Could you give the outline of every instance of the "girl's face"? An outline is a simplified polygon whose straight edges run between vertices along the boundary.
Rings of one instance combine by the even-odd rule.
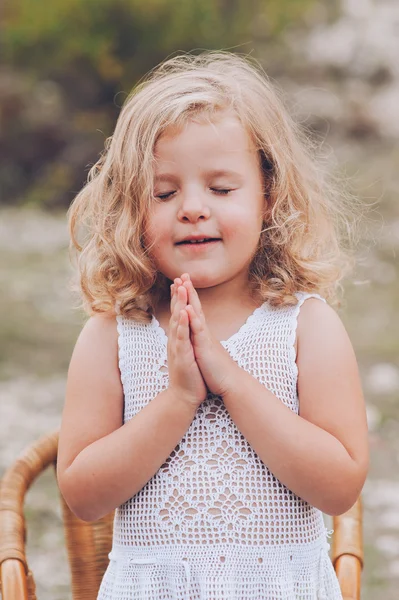
[[[187,271],[196,288],[207,288],[234,281],[239,288],[245,289],[248,279],[248,268],[256,250],[262,226],[265,201],[262,188],[263,183],[258,155],[250,138],[236,116],[226,115],[213,123],[189,121],[183,129],[178,131],[169,130],[160,137],[155,147],[155,170],[154,193],[159,201],[153,203],[149,217],[146,244],[155,242],[151,255],[158,269],[171,281]],[[216,240],[205,244],[180,243],[186,238],[199,237]]]

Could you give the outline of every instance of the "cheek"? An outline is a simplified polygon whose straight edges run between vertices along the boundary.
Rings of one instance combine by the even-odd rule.
[[[156,246],[158,246],[165,238],[170,237],[171,231],[167,217],[161,209],[161,207],[156,207],[156,209],[152,211],[148,218],[147,225],[147,231],[145,237],[147,247],[152,244],[156,244],[154,250],[156,250]]]
[[[251,246],[258,241],[262,225],[262,217],[255,213],[248,212],[247,210],[238,210],[233,214],[231,213],[224,221],[223,229],[226,240],[236,241],[237,243],[242,244],[246,247]]]

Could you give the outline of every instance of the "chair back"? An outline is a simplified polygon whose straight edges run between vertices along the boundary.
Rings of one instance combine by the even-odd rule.
[[[346,513],[333,518],[333,524],[334,534],[332,540],[332,548],[331,557],[340,585],[341,590],[344,600],[359,600],[361,593],[361,576],[364,564],[363,526],[363,508],[361,495],[355,503]]]
[[[26,493],[33,482],[50,464],[56,469],[58,442],[58,432],[54,432],[39,439],[26,450],[5,473],[1,481],[0,496],[0,572],[1,590],[4,600],[36,600],[36,588],[33,574],[29,568],[25,552],[26,532],[26,524],[24,514],[24,504]],[[60,493],[66,547],[70,568],[73,600],[96,600],[101,581],[108,563],[108,555],[111,549],[114,511],[97,521],[88,523],[76,518]]]
[[[88,523],[81,520],[72,513],[62,496],[61,497],[65,538],[71,574],[72,596],[74,600],[96,600],[102,578],[108,564],[108,555],[111,550],[114,511],[99,520]]]

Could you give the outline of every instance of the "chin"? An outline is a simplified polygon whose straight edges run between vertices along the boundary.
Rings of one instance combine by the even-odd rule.
[[[185,273],[188,273],[193,284],[195,288],[199,289],[212,287],[224,282],[226,277],[221,276],[217,276],[212,268],[207,273],[207,268],[202,265],[195,265],[190,268],[184,268],[182,267],[180,271],[174,273],[166,273],[166,269],[164,272],[165,276],[173,282],[174,279],[178,277]]]
[[[214,276],[205,274],[197,275],[188,271],[185,271],[189,274],[193,284],[196,289],[201,289],[206,288],[213,287],[223,282]]]

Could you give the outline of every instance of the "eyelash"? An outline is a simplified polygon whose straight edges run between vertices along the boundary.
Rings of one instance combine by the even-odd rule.
[[[231,189],[224,188],[222,189],[214,188],[210,188],[211,190],[212,191],[218,194],[226,196],[229,192],[234,191]],[[169,193],[157,195],[156,198],[160,199],[161,200],[167,200],[175,192],[169,192]]]

